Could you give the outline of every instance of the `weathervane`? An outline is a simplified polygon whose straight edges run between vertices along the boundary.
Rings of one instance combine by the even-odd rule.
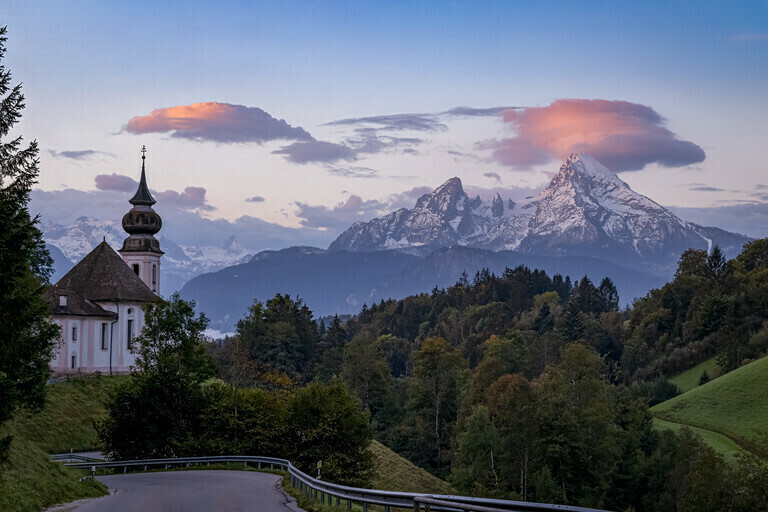
[[[146,147],[147,146],[143,145],[141,150],[142,154],[142,160],[145,160],[146,156]]]

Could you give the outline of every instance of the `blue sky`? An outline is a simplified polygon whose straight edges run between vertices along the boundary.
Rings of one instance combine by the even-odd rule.
[[[494,116],[436,116],[433,130],[404,130],[367,123],[327,125],[341,119],[413,113],[441,113],[457,106],[547,108],[562,99],[621,101],[649,107],[665,120],[642,129],[669,131],[669,141],[694,143],[706,156],[703,161],[681,160],[672,167],[651,154],[642,168],[620,173],[633,188],[661,203],[697,216],[704,208],[712,221],[712,208],[744,206],[766,212],[764,148],[768,102],[768,2],[158,2],[16,1],[0,6],[0,16],[10,31],[5,64],[23,84],[28,104],[20,132],[39,141],[43,151],[40,189],[50,192],[117,193],[96,187],[96,176],[115,174],[137,178],[140,145],[147,144],[150,184],[159,191],[205,190],[175,206],[209,219],[253,218],[295,230],[296,242],[332,237],[348,221],[371,217],[407,203],[418,187],[435,187],[453,175],[480,192],[502,187],[511,198],[543,186],[559,166],[560,148],[530,138],[504,147],[515,150],[524,142],[543,154],[530,165],[520,165],[521,158],[499,159],[493,150],[516,138],[525,126]],[[277,139],[228,140],[181,136],[172,130],[133,133],[125,129],[131,119],[148,117],[155,110],[210,102],[234,105],[250,120],[256,108],[308,133],[336,154],[297,164],[294,151],[320,148],[285,148],[297,141]],[[765,213],[739,230],[765,237]],[[52,212],[59,203],[38,202],[41,211]],[[257,195],[265,201],[245,201]]]

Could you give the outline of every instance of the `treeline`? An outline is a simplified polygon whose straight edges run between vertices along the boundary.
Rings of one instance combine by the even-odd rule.
[[[318,324],[303,301],[283,295],[253,305],[233,336],[217,343],[196,342],[195,350],[207,370],[194,372],[197,394],[178,389],[180,403],[197,395],[198,405],[191,405],[174,420],[159,417],[177,398],[159,406],[151,419],[147,408],[135,420],[118,416],[131,395],[116,398],[109,420],[101,427],[106,444],[114,446],[143,428],[138,423],[191,424],[159,446],[174,446],[174,453],[277,453],[310,467],[317,460],[334,460],[333,479],[363,483],[372,463],[364,448],[372,435],[413,462],[452,483],[461,493],[626,510],[761,510],[768,508],[768,472],[762,462],[749,458],[731,466],[691,434],[654,431],[648,407],[680,392],[665,378],[716,354],[725,371],[764,353],[768,288],[768,240],[749,243],[735,260],[726,262],[719,250],[685,252],[673,281],[622,311],[613,281],[607,278],[596,284],[586,277],[576,280],[520,266],[498,276],[483,270],[470,279],[465,274],[454,286],[415,296],[372,304],[344,322],[337,317]],[[131,385],[144,397],[132,406],[135,411],[160,388],[144,353]],[[181,339],[181,333],[162,336],[148,328],[142,335],[142,346],[152,346],[154,339]]]
[[[659,289],[651,290],[647,296],[636,301],[631,312],[629,330],[622,360],[624,371],[628,378],[636,380],[647,380],[666,375],[673,375],[715,355],[719,366],[727,372],[763,355],[768,347],[768,238],[749,242],[735,259],[726,261],[717,245],[709,254],[703,250],[688,250],[682,255],[674,280]]]

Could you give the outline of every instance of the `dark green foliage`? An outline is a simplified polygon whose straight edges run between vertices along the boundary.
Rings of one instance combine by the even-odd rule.
[[[105,452],[111,459],[130,459],[238,453],[286,457],[309,473],[319,459],[324,462],[324,475],[338,482],[363,486],[370,477],[373,461],[368,449],[372,436],[368,413],[362,410],[339,380],[328,385],[312,384],[292,392],[244,388],[253,374],[239,338],[229,340],[227,347],[218,352],[229,363],[221,369],[229,383],[210,379],[215,369],[204,345],[202,333],[207,323],[204,316],[194,317],[194,303],[185,302],[175,294],[170,301],[150,304],[145,307],[146,326],[137,340],[140,344],[137,369],[126,383],[118,388],[107,405],[108,417],[96,427]],[[296,303],[290,304],[282,298],[278,303],[267,304],[275,308],[260,316],[267,325],[290,324],[283,315],[303,314]],[[246,327],[253,327],[254,318]],[[264,374],[254,373],[263,380]]]
[[[290,395],[287,402],[286,419],[286,435],[284,439],[283,451],[291,461],[304,471],[310,473],[318,461],[322,461],[323,478],[334,482],[352,485],[365,485],[371,477],[373,459],[368,447],[372,439],[368,414],[360,409],[341,382],[336,381],[328,385],[310,384]]]
[[[561,319],[562,325],[562,332],[566,339],[571,342],[583,339],[585,330],[581,311],[579,308],[579,300],[573,297],[567,304],[566,309]]]
[[[45,383],[50,373],[49,364],[59,328],[49,320],[50,311],[44,298],[42,285],[50,278],[52,262],[37,224],[40,219],[31,217],[28,208],[30,193],[39,173],[38,147],[35,140],[23,149],[21,136],[8,140],[8,134],[21,118],[21,113],[25,106],[20,84],[12,87],[10,71],[0,65],[0,270],[0,368],[0,425],[10,419],[15,409],[23,405],[38,408],[42,407],[45,393]],[[11,437],[0,437],[0,463],[6,458]],[[5,55],[6,26],[0,29],[0,61]]]
[[[699,379],[699,385],[701,385],[705,384],[710,381],[710,377],[706,371],[703,371]]]
[[[261,368],[276,370],[292,377],[302,375],[308,376],[308,371],[315,353],[318,336],[318,329],[311,312],[301,299],[294,300],[288,295],[279,294],[265,303],[256,300],[249,309],[248,315],[237,322],[237,334],[245,344],[252,360]],[[333,336],[340,337],[337,331]]]
[[[463,380],[463,368],[467,365],[458,351],[454,349],[442,338],[428,338],[423,343],[421,349],[414,353],[414,374],[409,383],[404,428],[399,433],[398,443],[413,462],[432,471],[439,476],[447,473],[451,457],[451,446],[461,398],[460,394]]]

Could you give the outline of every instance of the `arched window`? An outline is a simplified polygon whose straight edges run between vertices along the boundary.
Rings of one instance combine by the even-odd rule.
[[[156,274],[156,266],[154,263],[152,266],[152,283],[153,291],[156,291],[156,281],[157,283]]]
[[[72,326],[72,336],[71,338],[73,342],[76,342],[77,340],[77,326],[75,325],[76,326]]]
[[[133,270],[136,275],[139,276],[140,273],[140,269],[139,264],[133,264]]]
[[[72,353],[71,358],[71,369],[75,369],[77,365],[77,357],[76,353]]]

